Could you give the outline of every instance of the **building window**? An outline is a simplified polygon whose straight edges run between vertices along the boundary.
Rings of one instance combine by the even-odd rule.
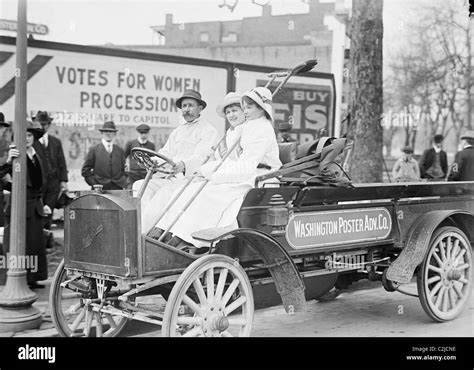
[[[234,32],[230,32],[232,33],[228,33],[225,37],[222,37],[222,42],[237,42],[237,34]]]
[[[209,42],[209,33],[205,32],[201,32],[200,35],[200,41],[203,42]]]

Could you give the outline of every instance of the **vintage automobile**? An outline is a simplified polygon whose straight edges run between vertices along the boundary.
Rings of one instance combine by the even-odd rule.
[[[360,279],[379,280],[388,292],[404,292],[403,286],[416,278],[419,299],[427,315],[440,323],[456,318],[466,306],[472,289],[472,248],[474,241],[474,182],[373,184],[352,185],[342,171],[327,171],[337,154],[347,153],[347,140],[325,137],[300,147],[297,158],[284,164],[280,170],[257,179],[277,178],[277,185],[252,188],[246,195],[238,215],[239,227],[202,230],[193,234],[194,238],[211,243],[209,250],[199,255],[180,250],[141,232],[140,194],[134,196],[128,191],[87,191],[72,202],[65,210],[65,258],[55,273],[50,298],[52,318],[60,336],[118,336],[129,319],[160,325],[163,336],[250,336],[255,308],[282,303],[287,313],[303,312],[307,300],[325,296],[333,287],[341,289]],[[160,154],[144,149],[134,149],[135,155],[148,170],[148,180],[157,167],[152,158]]]

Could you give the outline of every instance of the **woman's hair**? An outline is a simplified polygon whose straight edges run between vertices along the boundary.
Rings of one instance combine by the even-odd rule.
[[[474,139],[470,138],[465,138],[466,142],[470,145],[474,146]]]
[[[241,105],[238,103],[232,103],[234,104],[230,104],[224,107],[224,114],[226,114],[226,111],[228,108],[237,107],[241,109],[242,109]]]
[[[256,105],[260,110],[262,110],[266,118],[270,121],[271,121],[271,117],[270,116],[266,111],[266,110],[262,108],[259,104],[254,101],[254,100],[247,96],[244,96],[242,99],[245,103],[250,104]]]

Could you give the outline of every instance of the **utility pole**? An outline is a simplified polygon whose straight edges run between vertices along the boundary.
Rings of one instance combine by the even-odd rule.
[[[15,118],[12,127],[14,131],[14,143],[21,155],[13,160],[11,204],[10,240],[8,260],[25,261],[26,251],[26,181],[27,177],[26,156],[26,119],[27,77],[27,0],[18,0],[18,20],[16,44],[15,102]],[[31,305],[37,300],[37,295],[28,288],[26,279],[27,273],[21,263],[8,269],[6,285],[0,297],[0,332],[15,332],[34,329],[40,326],[42,320],[40,311]]]

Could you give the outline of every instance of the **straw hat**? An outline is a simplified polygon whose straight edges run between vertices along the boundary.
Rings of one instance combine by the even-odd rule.
[[[244,93],[242,97],[246,96],[252,99],[259,106],[266,112],[267,112],[270,118],[273,123],[273,120],[272,95],[270,90],[264,87],[257,87],[253,89]]]
[[[224,100],[217,106],[216,111],[218,115],[224,118],[225,118],[225,108],[231,105],[236,104],[240,106],[241,102],[241,95],[235,92],[229,92],[224,98]]]

